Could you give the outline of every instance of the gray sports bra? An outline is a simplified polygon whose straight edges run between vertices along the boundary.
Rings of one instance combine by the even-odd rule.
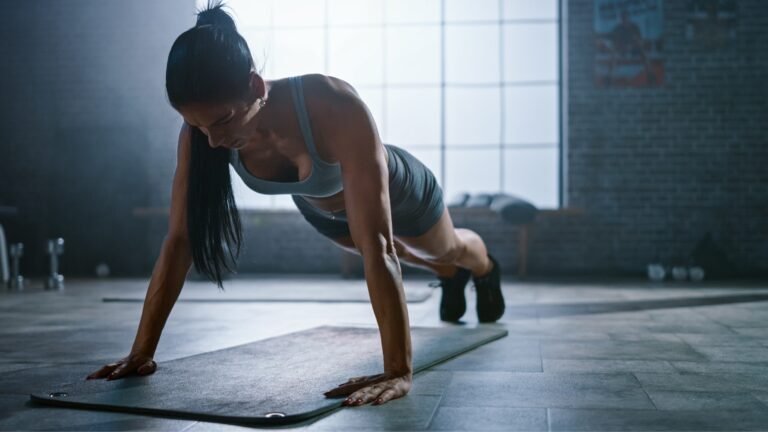
[[[270,195],[287,194],[304,195],[314,197],[328,197],[340,192],[343,188],[340,163],[331,164],[322,160],[317,152],[313,138],[303,95],[301,76],[289,77],[289,82],[296,111],[304,140],[312,161],[312,169],[310,174],[305,180],[297,182],[279,182],[263,180],[252,175],[244,166],[237,150],[233,148],[230,153],[230,163],[247,186],[257,192]]]

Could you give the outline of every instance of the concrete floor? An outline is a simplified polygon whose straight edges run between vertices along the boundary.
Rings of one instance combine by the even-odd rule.
[[[651,431],[714,430],[768,430],[768,283],[649,284],[643,281],[606,281],[598,283],[572,282],[507,282],[504,287],[508,310],[499,325],[509,330],[509,336],[417,375],[411,395],[385,405],[345,408],[293,428],[311,430],[470,430],[537,431],[613,430]],[[247,429],[236,426],[124,414],[43,407],[30,404],[28,394],[44,385],[80,379],[103,364],[123,357],[131,346],[141,312],[141,303],[102,303],[101,297],[146,290],[146,281],[68,281],[65,292],[45,292],[36,284],[21,293],[0,292],[0,430],[152,430],[194,431]],[[363,303],[178,303],[174,308],[154,358],[159,362],[237,345],[321,325],[374,325],[370,304]],[[357,285],[364,291],[364,281],[275,277],[252,281],[255,290],[285,290],[288,284]],[[439,291],[425,302],[408,304],[413,326],[444,326],[438,319]],[[477,326],[472,289],[468,288],[467,326]],[[406,286],[425,286],[428,280],[406,279]],[[189,290],[216,288],[189,283]]]

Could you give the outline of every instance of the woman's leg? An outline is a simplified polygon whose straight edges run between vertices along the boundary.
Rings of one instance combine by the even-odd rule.
[[[416,237],[396,236],[394,240],[396,252],[400,260],[408,264],[430,270],[440,278],[443,295],[440,304],[440,317],[442,321],[457,322],[466,311],[464,288],[470,277],[474,277],[477,294],[477,313],[480,322],[495,322],[503,315],[505,308],[503,296],[501,292],[500,272],[488,255],[486,247],[480,236],[471,230],[454,228],[449,214],[446,208],[437,223],[424,234]],[[352,253],[359,253],[350,236],[331,238],[339,246]]]
[[[452,277],[456,272],[458,267],[467,268],[477,277],[487,274],[491,268],[491,264],[487,254],[487,249],[481,237],[473,231],[466,229],[454,229],[450,215],[446,209],[437,224],[424,234],[417,237],[395,237],[395,247],[399,259],[407,264],[432,271],[439,277]],[[331,238],[338,246],[350,252],[360,254],[350,236]]]
[[[397,238],[416,258],[442,268],[449,267],[462,267],[470,270],[475,277],[483,276],[489,273],[492,267],[484,241],[477,233],[468,229],[454,228],[453,223],[447,208],[444,208],[443,213],[438,222],[425,233],[419,236],[413,237],[398,236]]]
[[[464,294],[464,287],[471,275],[476,291],[476,308],[479,322],[495,322],[503,316],[505,309],[505,304],[501,288],[501,278],[500,269],[496,261],[488,255],[487,249],[481,237],[471,230],[454,228],[448,209],[443,206],[443,211],[439,221],[423,234],[415,237],[398,237],[413,254],[425,261],[442,266],[451,265],[469,270],[457,271],[454,277],[440,280],[443,293],[441,300],[440,313],[442,321],[457,322],[465,312],[466,304]]]
[[[405,245],[395,237],[395,248],[399,260],[409,265],[431,271],[439,277],[450,277],[454,275],[457,269],[455,265],[444,265],[429,262],[418,257],[409,251]],[[344,250],[359,255],[359,252],[350,236],[343,237],[331,238],[331,240]]]

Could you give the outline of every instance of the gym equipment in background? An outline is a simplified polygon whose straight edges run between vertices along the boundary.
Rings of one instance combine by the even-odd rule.
[[[57,238],[55,239],[49,239],[47,245],[47,253],[50,257],[50,273],[45,286],[45,290],[58,290],[60,291],[64,289],[64,276],[59,273],[59,256],[63,254],[64,250],[64,238]]]

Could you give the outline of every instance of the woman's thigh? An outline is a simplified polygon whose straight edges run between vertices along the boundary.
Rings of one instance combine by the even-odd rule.
[[[344,236],[342,237],[328,238],[332,241],[338,246],[348,252],[356,254],[360,254],[351,236]],[[394,243],[395,249],[398,257],[406,257],[412,255],[405,245],[397,238],[395,238]]]
[[[401,243],[415,256],[424,260],[438,262],[448,258],[461,246],[461,242],[455,231],[453,223],[447,208],[444,208],[442,215],[435,224],[424,233],[417,236],[396,236],[397,241]]]
[[[435,225],[422,235],[414,236],[394,236],[394,244],[396,252],[400,257],[412,257],[419,258],[426,261],[438,261],[452,254],[460,245],[460,240],[456,234],[451,217],[447,209],[445,209],[442,216]],[[329,237],[336,245],[349,252],[359,254],[359,250],[357,249],[351,236],[348,235],[339,237]]]

